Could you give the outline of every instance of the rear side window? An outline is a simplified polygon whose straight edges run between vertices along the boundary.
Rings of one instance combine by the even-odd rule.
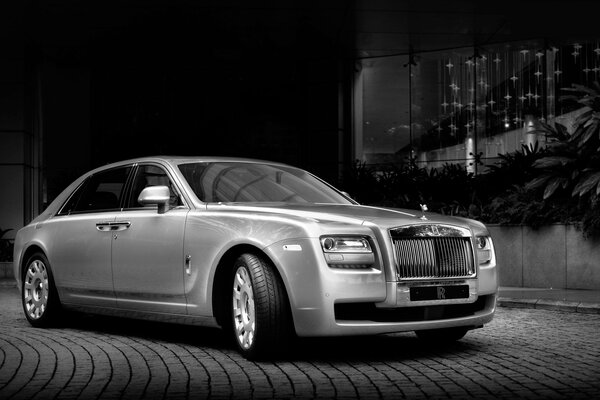
[[[73,213],[92,212],[111,211],[120,209],[121,199],[123,195],[126,183],[131,167],[123,167],[100,172],[89,177],[76,191],[62,208],[58,215],[63,215]]]

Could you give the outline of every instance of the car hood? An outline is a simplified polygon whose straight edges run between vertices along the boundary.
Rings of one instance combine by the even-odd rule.
[[[224,210],[276,214],[299,218],[309,219],[320,223],[375,224],[383,228],[391,228],[408,224],[437,223],[468,227],[472,221],[461,218],[451,217],[438,214],[413,210],[357,205],[323,204],[255,203],[220,203],[218,204],[210,204],[206,207],[210,210]]]

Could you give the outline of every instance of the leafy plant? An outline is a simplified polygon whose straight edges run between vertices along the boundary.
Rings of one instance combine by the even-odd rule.
[[[503,195],[493,198],[486,207],[485,218],[485,222],[492,223],[507,224],[526,225],[536,228],[558,222],[565,223],[573,223],[575,220],[567,208],[561,204],[554,202],[547,202],[542,199],[538,192],[529,190],[522,186],[515,186]]]
[[[544,187],[543,198],[548,199],[562,190],[567,191],[573,197],[587,198],[590,204],[595,202],[600,193],[600,85],[596,82],[593,89],[577,85],[568,90],[581,95],[579,96],[566,96],[565,100],[574,100],[585,107],[575,120],[573,134],[569,133],[566,127],[558,123],[553,126],[541,122],[538,131],[546,135],[548,142],[548,155],[539,159],[533,166],[541,171],[541,175],[528,183],[527,187],[533,189]]]
[[[495,185],[507,188],[516,185],[522,185],[529,181],[538,173],[534,167],[535,162],[547,154],[546,148],[540,148],[538,141],[533,145],[521,145],[521,149],[510,153],[503,154],[499,154],[500,161],[495,165],[489,166],[486,172],[486,177],[494,181]]]
[[[540,123],[537,131],[545,134],[548,142],[546,154],[534,163],[533,167],[538,170],[538,176],[532,179],[526,184],[525,188],[534,191],[540,191],[543,200],[553,204],[562,204],[564,208],[569,207],[569,211],[572,216],[577,218],[585,235],[600,235],[600,204],[599,200],[600,194],[600,86],[596,82],[591,89],[577,84],[567,90],[576,94],[564,97],[563,101],[574,101],[582,106],[574,120],[572,134],[564,125],[557,123],[553,125]]]

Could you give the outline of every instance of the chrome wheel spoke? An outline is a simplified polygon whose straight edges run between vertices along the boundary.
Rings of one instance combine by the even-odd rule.
[[[234,299],[234,303],[237,302],[239,302],[241,299],[241,293],[238,288],[237,291],[234,287],[234,294],[233,292]]]
[[[251,297],[248,301],[248,320],[253,324],[254,324],[255,314],[254,301]]]
[[[235,281],[237,282],[237,286],[241,287],[239,288],[241,289],[245,284],[244,280],[241,274],[237,273],[235,276]]]
[[[251,343],[251,338],[250,340],[251,335],[250,331],[246,331],[245,329],[244,334],[242,340],[242,345],[247,348],[249,347]]]
[[[244,328],[243,324],[235,324],[237,325],[236,328],[237,336],[240,337],[244,335]]]
[[[245,332],[253,332],[254,328],[254,323],[253,321],[249,321],[245,323],[243,327],[244,327]]]

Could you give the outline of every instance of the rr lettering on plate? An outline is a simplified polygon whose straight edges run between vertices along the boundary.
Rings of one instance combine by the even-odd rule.
[[[445,291],[446,291],[444,287],[437,287],[437,298],[440,299],[446,299],[446,296]]]

